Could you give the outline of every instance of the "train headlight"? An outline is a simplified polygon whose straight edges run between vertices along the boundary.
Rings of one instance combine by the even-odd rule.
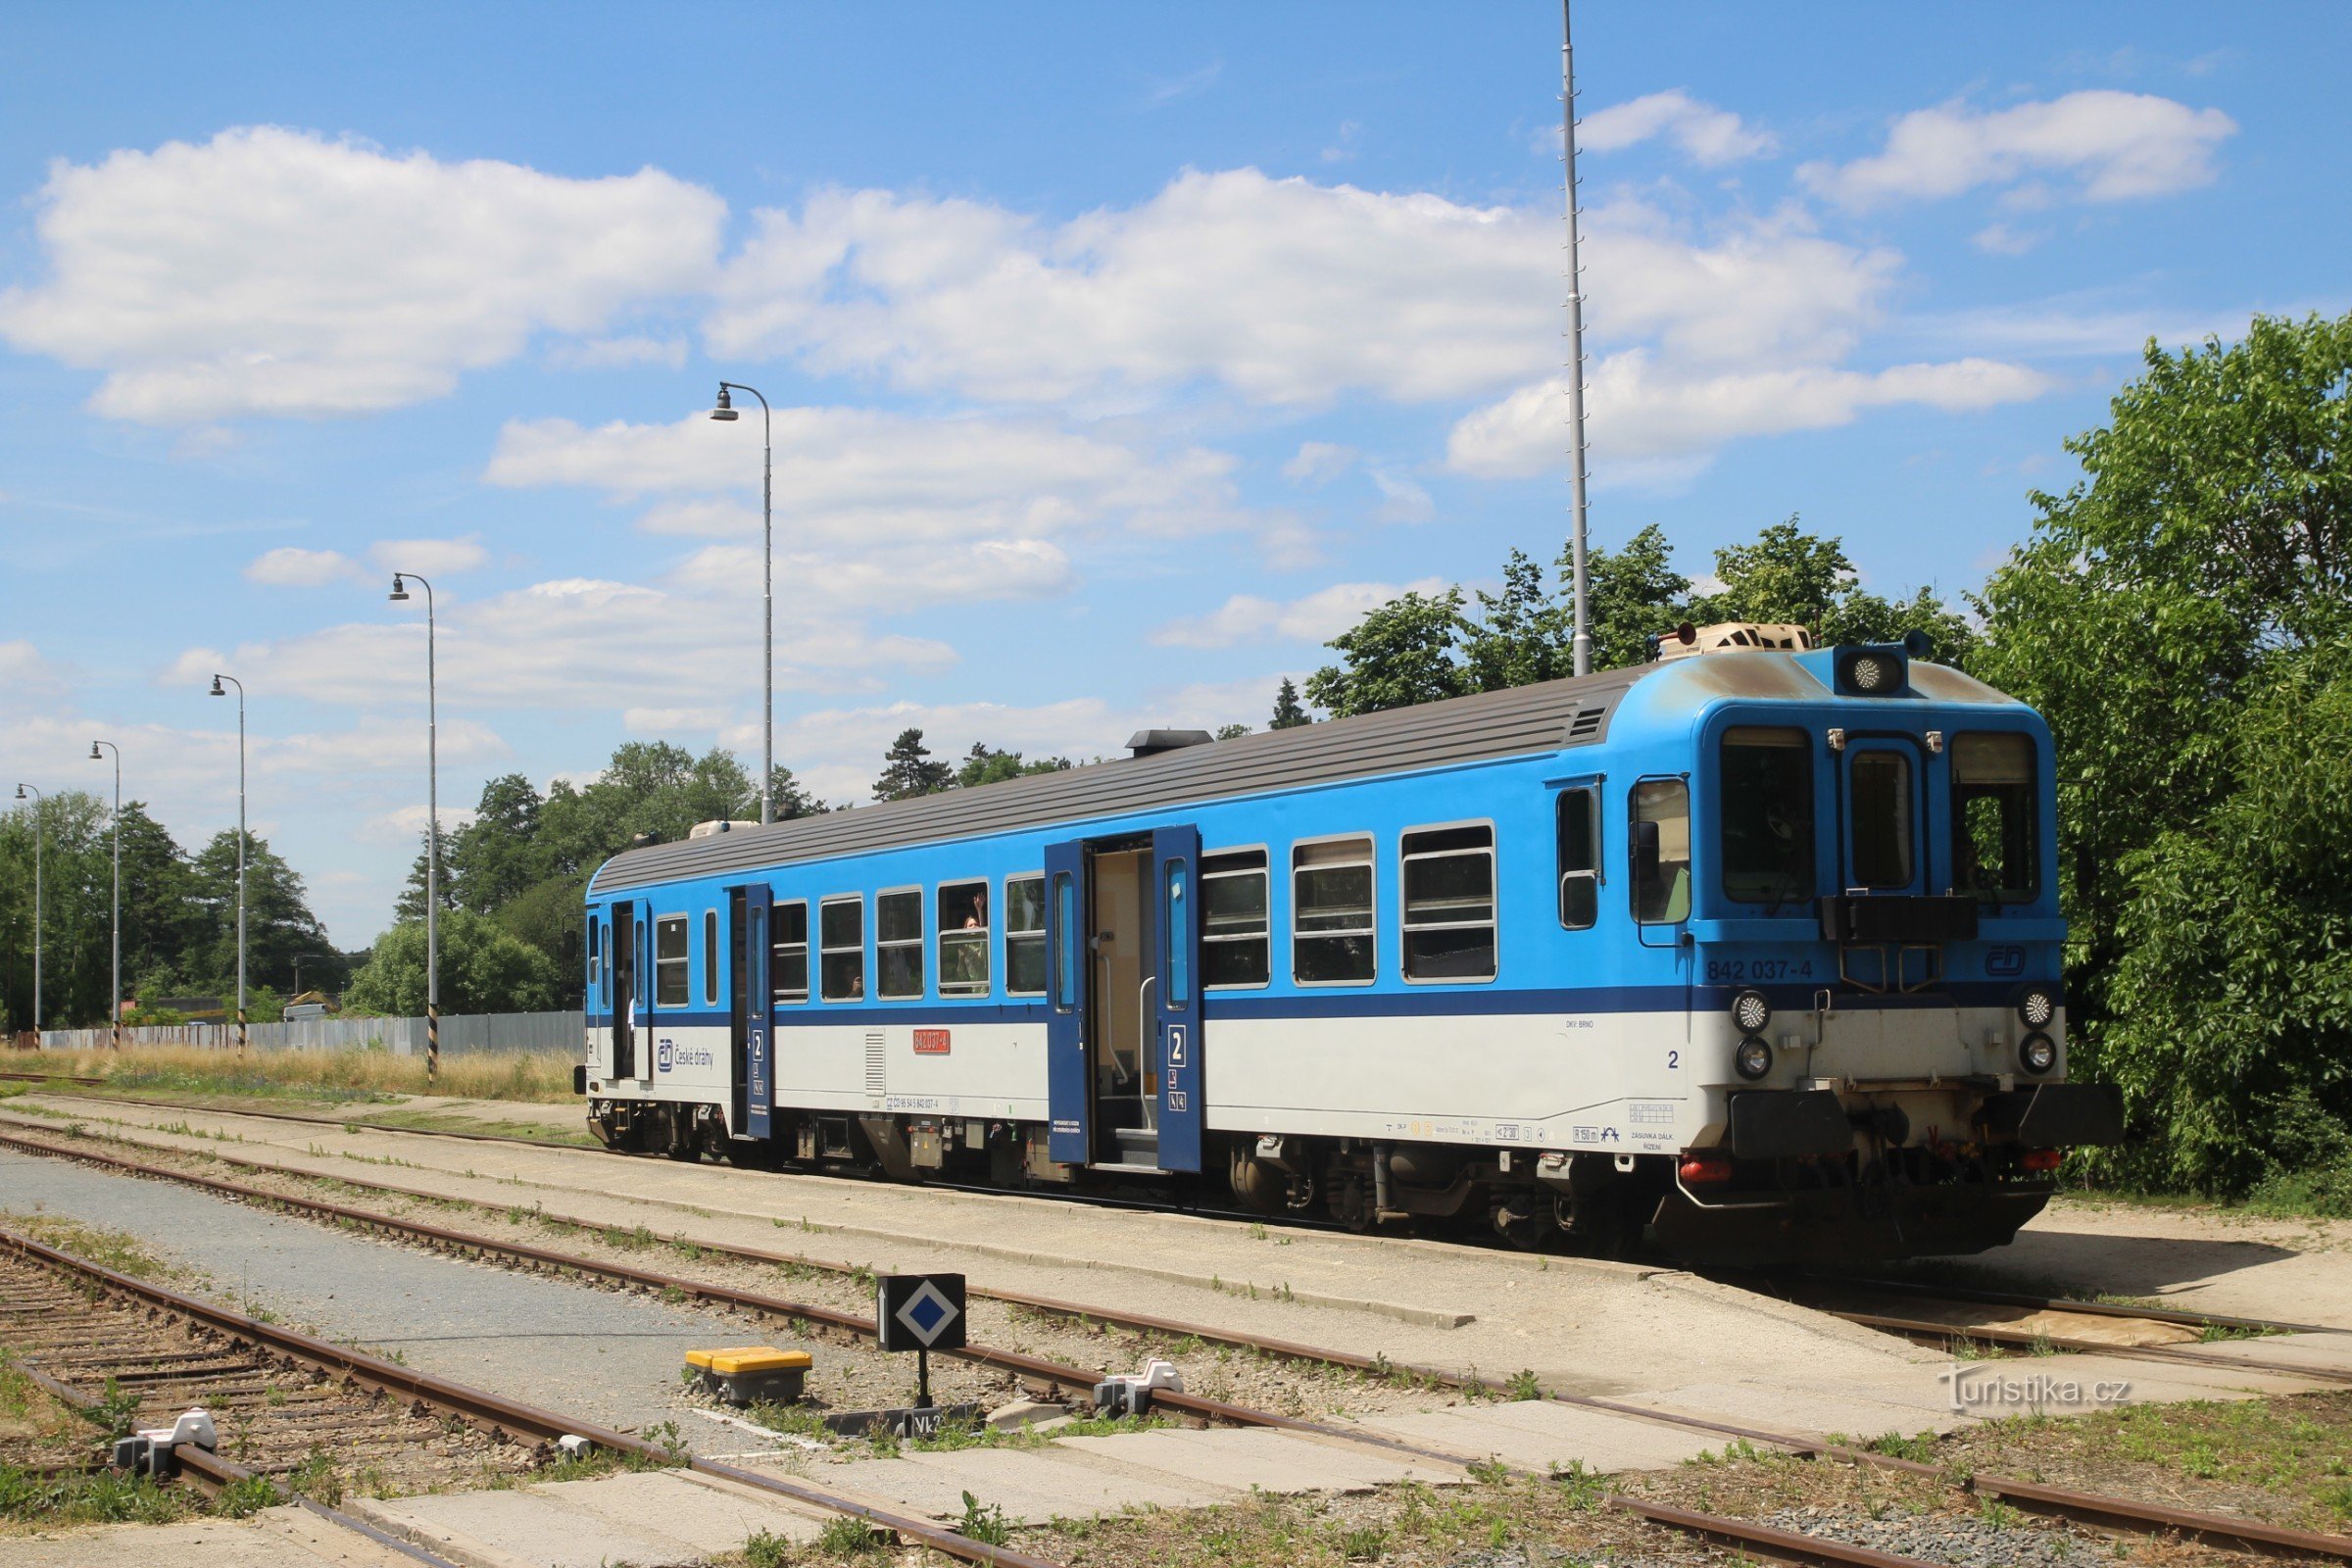
[[[1751,1035],[1740,1043],[1735,1054],[1735,1066],[1740,1076],[1750,1081],[1760,1080],[1770,1072],[1773,1064],[1773,1051],[1765,1040]]]
[[[2019,1048],[2019,1061],[2027,1072],[2037,1076],[2048,1073],[2057,1062],[2057,1048],[2049,1036],[2036,1032],[2027,1036]]]
[[[2030,1029],[2036,1031],[2048,1028],[2055,1018],[2057,1006],[2054,993],[2049,987],[2032,985],[2019,994],[2016,1006],[2020,1019]]]
[[[1744,1035],[1759,1035],[1768,1027],[1772,1014],[1770,1004],[1762,993],[1751,989],[1740,992],[1734,999],[1731,1009],[1731,1015],[1736,1027]]]

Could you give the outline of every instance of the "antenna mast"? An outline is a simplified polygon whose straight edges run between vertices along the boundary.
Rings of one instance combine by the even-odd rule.
[[[1568,390],[1572,467],[1572,528],[1571,537],[1573,611],[1572,650],[1574,675],[1590,674],[1592,642],[1588,575],[1588,527],[1583,326],[1575,128],[1575,90],[1569,0],[1562,0],[1563,39],[1563,151],[1568,297]]]

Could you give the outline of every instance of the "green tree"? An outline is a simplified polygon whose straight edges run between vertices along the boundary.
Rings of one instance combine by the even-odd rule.
[[[473,819],[450,837],[444,869],[451,881],[453,901],[482,913],[493,912],[550,874],[539,834],[544,798],[524,775],[511,774],[489,780],[483,787]]]
[[[555,967],[547,956],[487,917],[458,907],[439,920],[440,1004],[444,1013],[550,1010],[555,1005]],[[423,1013],[426,996],[426,932],[422,921],[398,925],[378,938],[368,960],[352,978],[344,993],[345,1005],[356,1011],[413,1017]]]
[[[295,957],[307,959],[312,985],[335,985],[341,977],[331,969],[333,951],[325,930],[308,905],[304,879],[263,839],[257,836],[248,839],[246,873],[248,997],[265,984],[291,989]],[[236,832],[232,829],[218,833],[191,861],[189,883],[200,931],[181,966],[191,982],[222,995],[233,1005],[237,944]]]
[[[438,877],[434,878],[430,856],[437,836],[429,825],[418,833],[420,846],[395,906],[394,917],[397,922],[422,921],[426,907],[428,884],[434,889],[439,906],[444,912],[457,906],[457,894],[451,868],[451,853],[454,836],[447,827],[438,830]]]
[[[1642,526],[1618,552],[1593,547],[1588,551],[1588,590],[1592,636],[1592,667],[1596,671],[1630,666],[1649,662],[1648,639],[1673,628],[1689,616],[1690,580],[1672,566],[1672,548],[1658,524]],[[1565,551],[1557,566],[1564,596],[1572,594],[1572,556]]]
[[[1018,777],[1069,769],[1073,764],[1064,757],[1026,761],[1021,753],[992,749],[976,741],[950,781],[956,788],[971,788]],[[925,789],[915,793],[932,793]]]
[[[1298,688],[1292,679],[1286,676],[1282,679],[1278,688],[1268,728],[1272,730],[1280,730],[1311,724],[1315,720],[1300,702]]]
[[[1324,666],[1308,679],[1306,698],[1336,718],[1400,708],[1463,695],[1478,688],[1463,656],[1463,645],[1474,630],[1463,614],[1464,595],[1457,586],[1433,596],[1411,591],[1367,612],[1357,625],[1327,644],[1343,656],[1342,664]]]
[[[1474,690],[1499,690],[1563,677],[1573,672],[1571,641],[1573,602],[1554,598],[1546,589],[1541,565],[1515,548],[1504,564],[1504,589],[1499,595],[1478,592],[1483,615],[1464,629],[1463,652]]]
[[[1971,668],[2042,711],[2057,736],[2062,889],[2070,921],[2069,1018],[2081,1067],[2123,1082],[2134,1137],[2119,1159],[2160,1178],[2229,1186],[2260,1158],[2266,1101],[2283,1093],[2283,1058],[2324,1049],[2310,1032],[2256,1037],[2276,1060],[2243,1091],[2163,1048],[2126,1006],[2159,994],[2146,955],[2168,955],[2199,1014],[2227,1015],[2244,999],[2300,990],[2325,999],[2330,979],[2304,949],[2242,945],[2233,930],[2200,945],[2160,923],[2186,917],[2201,927],[2269,919],[2212,890],[2192,917],[2181,895],[2183,866],[2219,873],[2214,858],[2247,860],[2225,886],[2244,891],[2248,875],[2281,876],[2278,856],[2318,853],[2312,844],[2276,844],[2246,801],[2314,802],[2288,810],[2298,835],[2352,833],[2341,815],[2328,828],[2326,781],[2276,775],[2344,770],[2324,730],[2278,726],[2280,692],[2324,714],[2338,670],[2321,657],[2352,634],[2352,316],[2331,319],[2254,318],[2244,340],[2171,353],[2148,344],[2143,374],[2114,397],[2109,422],[2067,443],[2084,477],[2063,495],[2036,494],[2034,534],[1992,577],[1981,600],[1987,636]],[[2168,1088],[2180,1071],[2225,1097],[2221,1106],[2180,1119]],[[2235,1163],[2213,1157],[2235,1128],[2250,1140]],[[2170,865],[2163,857],[2202,844],[2212,851]],[[2174,1019],[2186,1038],[2202,1034],[2199,1019]]]
[[[903,730],[886,753],[884,769],[873,787],[873,794],[880,801],[897,801],[937,793],[955,785],[955,769],[947,762],[934,759],[923,744],[923,733],[918,727]]]
[[[1838,539],[1808,534],[1795,516],[1765,527],[1752,544],[1725,546],[1714,557],[1721,590],[1692,600],[1687,616],[1700,625],[1728,621],[1788,622],[1807,626],[1821,645],[1899,641],[1913,629],[1927,633],[1936,661],[1956,663],[1965,660],[1977,640],[1972,627],[1925,586],[1906,599],[1890,600],[1859,587],[1857,572]]]
[[[1214,739],[1220,741],[1235,739],[1251,733],[1251,728],[1247,724],[1236,722],[1222,725],[1214,732]]]

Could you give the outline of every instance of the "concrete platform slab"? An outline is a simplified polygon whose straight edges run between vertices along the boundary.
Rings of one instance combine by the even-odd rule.
[[[2180,1347],[2184,1352],[2221,1360],[2261,1361],[2282,1372],[2309,1371],[2333,1374],[2337,1377],[2352,1377],[2352,1334],[2340,1333],[2283,1335]]]
[[[1544,1399],[1485,1406],[1462,1406],[1411,1415],[1373,1418],[1362,1423],[1373,1430],[1474,1459],[1495,1458],[1513,1466],[1543,1470],[1578,1463],[1602,1472],[1669,1466],[1719,1442],[1696,1434],[1686,1436],[1669,1427],[1580,1409]]]
[[[43,1537],[0,1540],[0,1568],[145,1568],[158,1563],[219,1563],[243,1568],[381,1568],[395,1563],[414,1568],[413,1561],[358,1536],[320,1524],[329,1534],[315,1539],[288,1536],[267,1514],[303,1512],[281,1508],[246,1521],[203,1520],[166,1526],[112,1526]]]
[[[1931,1379],[1922,1379],[1919,1389],[1902,1391],[1897,1397],[1863,1396],[1811,1388],[1730,1382],[1697,1383],[1627,1397],[1624,1402],[1697,1416],[1704,1419],[1813,1438],[1839,1434],[1862,1439],[1894,1432],[1910,1435],[1927,1429],[1944,1433],[1965,1423],[1965,1417],[1950,1408],[1948,1395]],[[1736,1439],[1719,1436],[1706,1446],[1719,1448]]]
[[[970,1490],[983,1505],[1002,1504],[1008,1518],[1016,1515],[1012,1497],[1021,1498],[1019,1517],[1029,1522],[1112,1513],[1140,1507],[1191,1508],[1232,1500],[1232,1488],[1198,1484],[1168,1472],[1153,1472],[1141,1465],[1112,1468],[1062,1457],[1052,1447],[1041,1449],[980,1449],[915,1454],[906,1461],[952,1487],[954,1503],[943,1511],[954,1517],[962,1514],[961,1491]]]
[[[615,1522],[528,1490],[417,1495],[401,1499],[347,1499],[346,1509],[441,1555],[479,1568],[608,1568],[612,1563],[668,1564],[693,1561],[704,1554],[693,1544],[651,1528]]]
[[[1290,1475],[1346,1479],[1344,1491],[1412,1481],[1440,1487],[1466,1484],[1469,1478],[1462,1467],[1358,1443],[1261,1429],[1174,1429],[1152,1434],[1178,1445],[1190,1445],[1213,1450],[1220,1462],[1235,1462],[1269,1490],[1279,1490],[1272,1482]]]
[[[822,1529],[821,1521],[780,1499],[768,1501],[742,1488],[706,1484],[705,1478],[678,1471],[653,1471],[533,1487],[531,1491],[566,1506],[622,1527],[648,1531],[712,1554],[740,1549],[748,1539],[761,1531],[796,1542],[813,1541]]]

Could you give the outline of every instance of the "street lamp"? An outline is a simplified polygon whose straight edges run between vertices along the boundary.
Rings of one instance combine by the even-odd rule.
[[[438,957],[437,935],[438,873],[437,762],[437,704],[435,659],[435,627],[433,593],[430,583],[418,574],[394,572],[389,599],[393,602],[407,602],[411,597],[405,584],[412,579],[424,588],[427,611],[428,642],[428,871],[426,895],[427,956],[428,1093],[437,1079],[438,1048]]]
[[[236,687],[239,742],[239,817],[237,858],[237,986],[236,1008],[239,1059],[246,1054],[249,1038],[247,1000],[247,887],[246,760],[245,694],[240,680],[217,673],[213,677],[209,696],[224,697],[223,681]]]
[[[111,966],[112,1008],[111,1027],[114,1046],[118,1051],[122,1048],[121,923],[121,763],[119,747],[113,743],[93,740],[89,760],[102,760],[101,748],[113,754],[115,783],[113,833],[112,962]]]
[[[730,390],[746,391],[760,401],[763,413],[763,654],[762,766],[760,785],[760,822],[764,825],[773,821],[771,790],[774,769],[773,739],[773,620],[772,563],[772,416],[764,396],[750,386],[721,380],[711,419],[732,422],[740,416],[730,402]]]
[[[43,902],[42,863],[43,815],[46,797],[38,789],[19,782],[16,786],[16,800],[26,800],[28,792],[35,803],[33,821],[35,864],[33,933],[34,986],[32,1028],[37,1046],[41,1028],[43,964],[42,934]]]

